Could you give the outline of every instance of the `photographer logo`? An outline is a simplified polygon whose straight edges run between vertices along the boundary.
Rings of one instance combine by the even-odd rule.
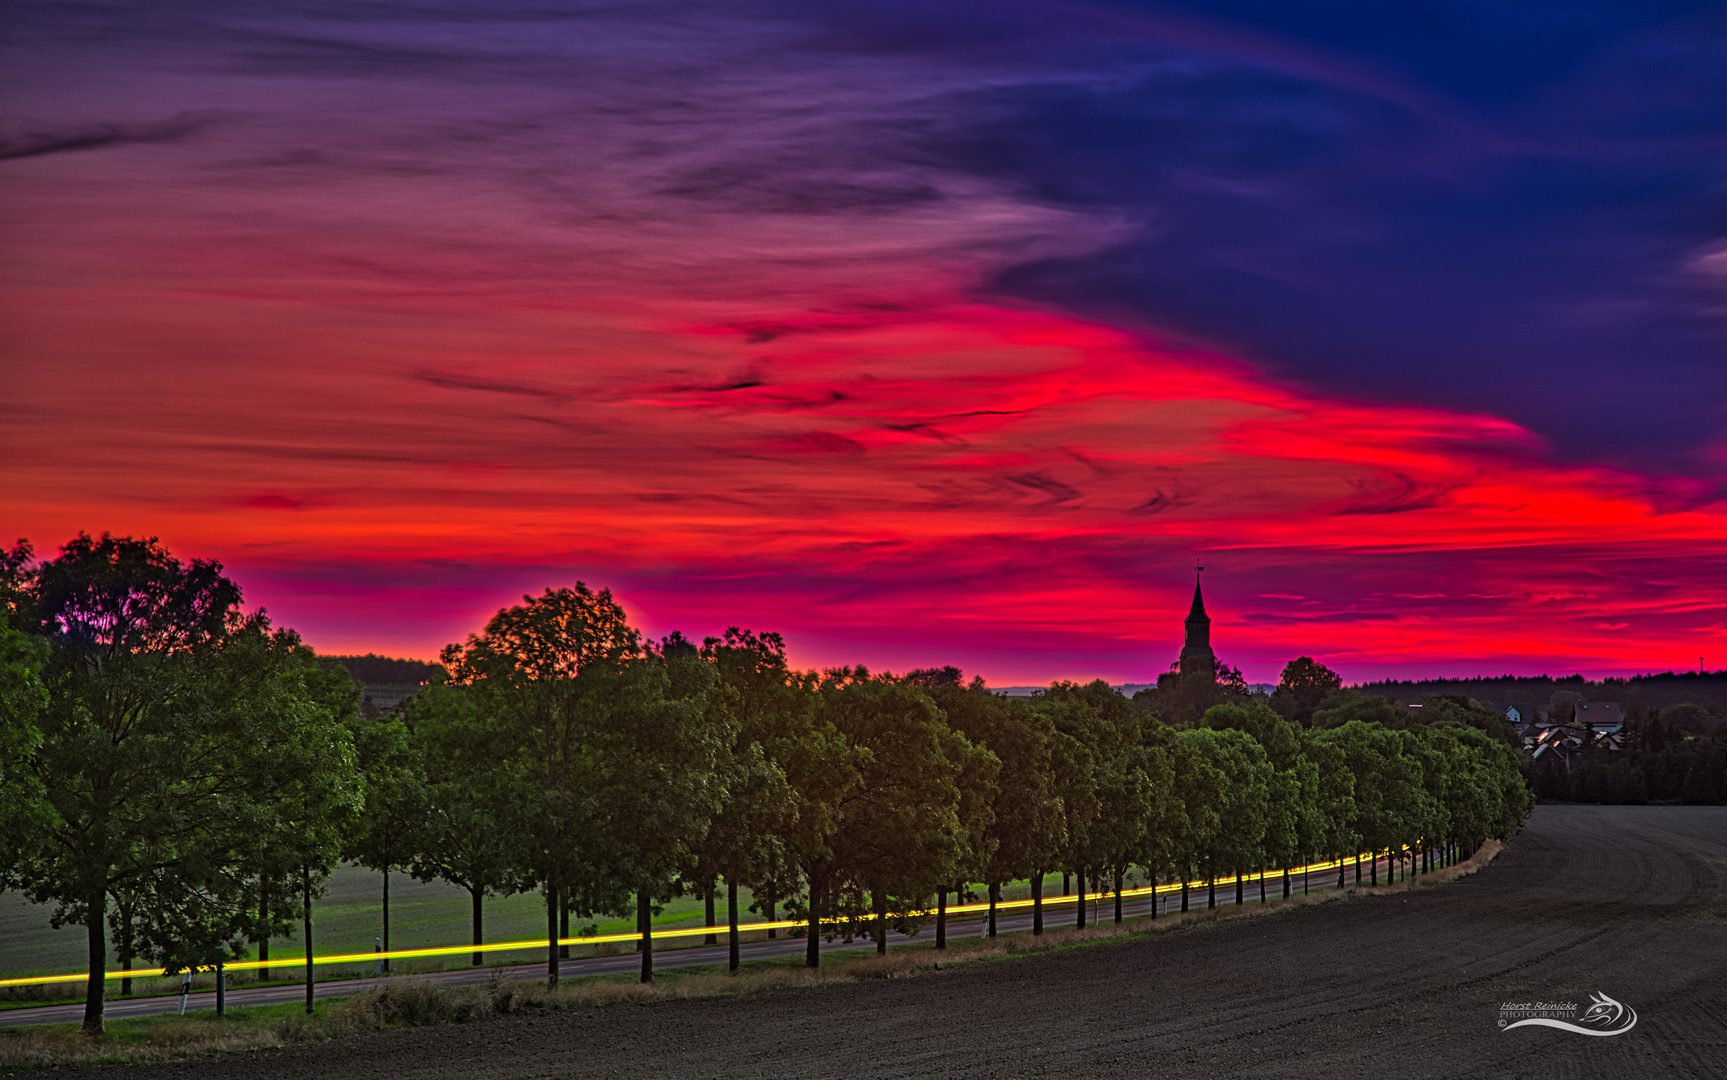
[[[1591,1002],[1579,1017],[1577,1002],[1544,1002],[1502,1003],[1497,1027],[1503,1031],[1530,1026],[1543,1026],[1588,1036],[1611,1036],[1625,1033],[1635,1026],[1638,1018],[1635,1010],[1599,992],[1591,994]]]

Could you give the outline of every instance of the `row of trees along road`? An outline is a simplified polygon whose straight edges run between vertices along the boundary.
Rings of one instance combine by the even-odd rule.
[[[1389,725],[1321,709],[1293,720],[1230,687],[1170,687],[1184,704],[1214,698],[1194,723],[1175,727],[1104,684],[1057,683],[1031,700],[1001,698],[950,666],[893,676],[855,668],[793,670],[779,635],[734,629],[698,644],[677,635],[645,642],[609,593],[579,585],[526,598],[441,655],[445,673],[394,717],[363,719],[347,672],[240,605],[240,591],[213,562],[179,563],[152,541],[81,536],[38,566],[21,543],[2,566],[6,623],[0,645],[5,882],[88,929],[91,956],[85,1027],[101,1030],[107,940],[112,934],[123,967],[145,956],[173,970],[246,953],[297,923],[310,953],[312,903],[329,871],[344,857],[383,872],[387,936],[388,870],[455,883],[470,892],[477,948],[484,896],[538,889],[546,898],[549,979],[554,982],[570,919],[637,914],[644,980],[652,978],[652,914],[683,891],[726,896],[728,922],[737,926],[740,887],[769,920],[782,908],[806,927],[808,964],[819,964],[820,938],[871,932],[883,951],[889,925],[910,932],[974,883],[995,900],[1005,882],[1032,879],[1035,930],[1043,930],[1042,879],[1055,871],[1116,892],[1131,868],[1185,884],[1370,850],[1464,851],[1516,829],[1530,806],[1513,751],[1465,722]]]

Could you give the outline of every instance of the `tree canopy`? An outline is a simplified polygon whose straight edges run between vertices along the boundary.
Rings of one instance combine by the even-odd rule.
[[[38,565],[25,543],[0,556],[0,829],[6,881],[87,930],[90,964],[85,1026],[99,1030],[110,935],[124,962],[149,955],[170,968],[201,965],[287,930],[297,901],[309,946],[311,901],[338,858],[450,882],[469,892],[477,965],[484,897],[538,888],[546,902],[549,979],[555,979],[571,916],[635,914],[646,932],[655,908],[686,889],[709,895],[724,881],[735,921],[737,887],[751,888],[764,914],[781,904],[805,923],[809,964],[818,964],[822,937],[916,926],[936,894],[1033,877],[1054,869],[1118,887],[1129,866],[1184,882],[1294,866],[1318,857],[1510,836],[1530,810],[1525,759],[1497,715],[1466,698],[1434,694],[1419,711],[1350,690],[1310,657],[1292,661],[1271,700],[1250,697],[1236,675],[1172,678],[1130,701],[1104,683],[1057,682],[1030,699],[1006,699],[950,666],[894,675],[853,667],[798,671],[777,634],[733,628],[698,645],[677,633],[647,642],[609,591],[576,583],[499,610],[478,633],[449,646],[399,716],[361,716],[360,689],[344,668],[241,604],[241,591],[212,560],[178,561],[154,540],[81,536]],[[1654,716],[1649,736],[1692,744],[1691,715],[1674,712],[1671,732]],[[652,977],[651,933],[643,934],[643,979]],[[1672,784],[1704,788],[1685,771]]]

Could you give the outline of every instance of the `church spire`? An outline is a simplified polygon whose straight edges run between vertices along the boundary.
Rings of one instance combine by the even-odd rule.
[[[1196,581],[1192,605],[1185,621],[1185,642],[1179,658],[1179,668],[1182,675],[1202,675],[1208,678],[1215,678],[1216,659],[1209,640],[1211,620],[1205,611],[1199,573],[1205,568],[1196,564]]]

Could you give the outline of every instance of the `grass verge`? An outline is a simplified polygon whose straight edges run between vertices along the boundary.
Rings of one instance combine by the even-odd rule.
[[[718,966],[666,969],[649,985],[630,974],[567,979],[554,991],[542,982],[511,981],[499,973],[483,986],[444,986],[427,978],[407,976],[353,997],[323,1000],[310,1016],[301,1004],[231,1009],[225,1019],[206,1012],[185,1016],[165,1015],[113,1021],[102,1038],[85,1037],[73,1024],[0,1029],[0,1071],[15,1071],[71,1064],[115,1064],[175,1060],[331,1039],[392,1027],[474,1022],[525,1010],[563,1010],[732,996],[797,988],[919,976],[962,965],[1036,955],[1248,918],[1267,917],[1313,905],[1399,893],[1443,884],[1479,870],[1499,853],[1503,845],[1491,840],[1471,858],[1459,864],[1393,884],[1326,892],[1164,915],[1154,920],[1144,915],[1116,924],[951,940],[945,951],[923,942],[896,946],[883,956],[860,948],[824,950],[822,967],[811,971],[798,956],[751,961],[734,974]]]

